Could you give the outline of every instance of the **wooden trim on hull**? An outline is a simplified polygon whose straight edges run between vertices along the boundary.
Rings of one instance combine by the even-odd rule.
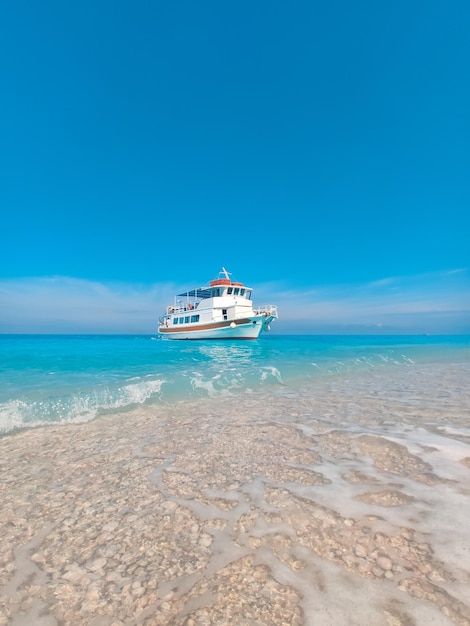
[[[159,332],[162,336],[174,339],[207,339],[211,338],[218,339],[257,339],[263,328],[266,317],[256,317],[254,318],[244,318],[236,320],[230,320],[205,324],[201,324],[187,325],[175,328],[171,327],[160,327]],[[235,326],[230,325],[235,324]]]
[[[201,324],[187,325],[179,327],[162,327],[158,330],[163,334],[175,334],[183,332],[205,330],[209,330],[230,327],[232,321],[238,326],[243,324],[247,324],[252,323],[252,320],[245,318],[244,319],[228,321],[216,322],[208,324]]]

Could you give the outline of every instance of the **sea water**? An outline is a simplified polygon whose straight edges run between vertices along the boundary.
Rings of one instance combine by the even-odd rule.
[[[85,422],[106,413],[125,411],[140,405],[171,403],[183,400],[252,394],[262,398],[264,394],[300,394],[307,388],[315,390],[315,381],[340,379],[355,373],[355,384],[361,386],[361,375],[376,371],[409,372],[419,363],[437,366],[451,362],[466,364],[470,363],[470,336],[289,336],[263,335],[255,341],[175,341],[158,339],[152,336],[38,335],[1,335],[0,340],[0,433],[52,423]]]
[[[170,341],[147,336],[0,336],[0,624],[55,626],[59,624],[78,626],[244,626],[250,624],[288,626],[469,626],[470,540],[470,337],[398,336],[280,336],[267,334],[254,341]]]

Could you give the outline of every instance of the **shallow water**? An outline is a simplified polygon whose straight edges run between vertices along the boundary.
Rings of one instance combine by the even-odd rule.
[[[0,433],[52,423],[75,423],[89,421],[108,412],[127,410],[143,405],[171,404],[178,401],[253,393],[276,393],[283,387],[294,393],[293,385],[300,385],[325,378],[333,379],[354,373],[366,373],[388,368],[406,370],[418,363],[465,363],[470,361],[470,336],[429,337],[369,336],[286,336],[264,335],[257,341],[193,342],[161,340],[148,336],[0,336]]]
[[[374,356],[356,366],[341,353],[342,368],[322,367],[322,374],[291,375],[271,357],[257,368],[271,383],[216,386],[219,379],[239,381],[229,353],[207,347],[220,366],[201,373],[204,392],[141,405],[82,424],[61,424],[15,432],[0,438],[1,519],[0,624],[52,626],[62,624],[101,626],[227,624],[396,626],[470,624],[470,538],[467,524],[470,514],[470,364],[461,354],[422,358],[409,346],[384,365]]]

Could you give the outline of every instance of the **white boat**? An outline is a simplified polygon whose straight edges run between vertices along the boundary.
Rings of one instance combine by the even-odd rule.
[[[159,336],[163,338],[177,339],[257,339],[261,332],[269,330],[271,321],[278,317],[277,306],[273,305],[254,307],[252,301],[252,288],[246,286],[240,282],[233,282],[226,269],[222,268],[218,278],[210,281],[209,286],[193,289],[175,296],[174,304],[168,307],[165,314],[159,320]]]

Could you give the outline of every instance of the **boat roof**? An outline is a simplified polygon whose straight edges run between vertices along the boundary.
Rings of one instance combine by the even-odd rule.
[[[177,294],[177,297],[184,297],[198,299],[206,299],[212,297],[212,287],[200,287],[200,288],[189,290],[185,292]],[[243,285],[240,283],[233,283],[231,284],[237,287]],[[246,291],[251,291],[251,288],[243,286]]]
[[[222,266],[222,270],[219,274],[219,277],[210,282],[210,287],[200,287],[179,294],[175,297],[182,297],[200,299],[206,299],[212,297],[212,288],[219,285],[240,287],[244,287],[248,291],[252,291],[252,289],[243,285],[243,283],[231,281],[230,276],[231,274]]]
[[[202,287],[195,289],[191,290],[178,294],[177,293],[177,297],[183,297],[198,298],[203,299],[211,297],[211,288]]]

